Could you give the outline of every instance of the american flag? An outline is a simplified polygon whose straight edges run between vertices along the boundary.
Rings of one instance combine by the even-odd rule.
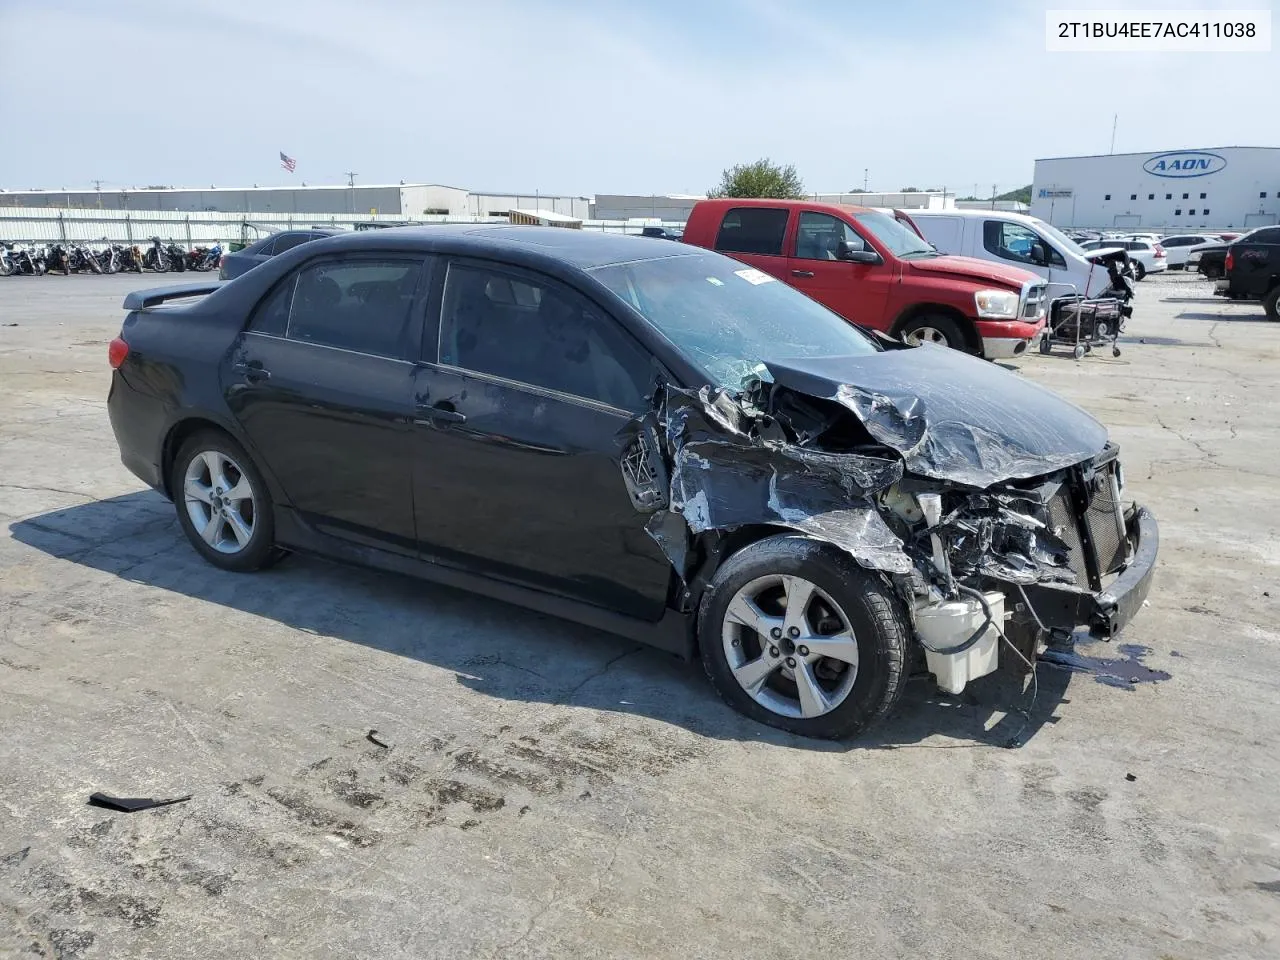
[[[291,173],[294,172],[296,165],[296,160],[290,157],[283,152],[279,152],[280,160],[282,167]]]

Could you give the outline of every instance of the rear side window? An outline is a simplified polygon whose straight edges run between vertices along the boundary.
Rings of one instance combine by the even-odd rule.
[[[406,358],[408,345],[407,326],[421,268],[420,262],[400,259],[321,262],[298,272],[289,312],[287,335],[289,339],[392,358]]]
[[[1280,227],[1263,228],[1257,231],[1249,238],[1250,242],[1269,244],[1280,244]]]
[[[767,255],[782,255],[784,240],[789,212],[785,209],[749,207],[730,209],[725,215],[715,241],[715,249],[719,251]]]
[[[655,371],[652,358],[613,320],[576,292],[549,282],[544,283],[494,270],[454,264],[448,270],[441,311],[439,358],[441,363],[600,402],[627,411],[641,410]]]
[[[275,245],[278,237],[274,235],[257,242],[247,247],[243,252],[248,254],[268,256],[273,255]]]
[[[309,233],[290,233],[279,235],[276,239],[273,251],[273,255],[277,255],[313,239],[313,235]]]

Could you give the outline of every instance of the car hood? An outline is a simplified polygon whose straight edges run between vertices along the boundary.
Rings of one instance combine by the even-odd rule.
[[[853,413],[873,439],[900,454],[909,473],[984,488],[1003,481],[1040,476],[1094,458],[1107,444],[1107,430],[1088,413],[1046,389],[996,365],[947,348],[925,345],[911,349],[896,349],[859,357],[827,357],[766,363],[775,384],[812,397],[833,401]]]
[[[998,265],[984,260],[962,256],[944,255],[920,260],[907,260],[903,262],[910,270],[920,273],[960,277],[983,283],[994,283],[1019,291],[1025,282],[1041,280],[1035,273],[1015,267]]]

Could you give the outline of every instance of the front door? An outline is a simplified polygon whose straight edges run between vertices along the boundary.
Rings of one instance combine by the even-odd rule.
[[[850,321],[865,327],[887,329],[887,305],[894,268],[886,263],[870,264],[856,263],[836,258],[840,241],[846,241],[859,251],[872,249],[848,222],[826,213],[806,211],[800,213],[792,255],[789,260],[788,283]]]
[[[422,314],[417,295],[424,261],[398,255],[313,262],[289,275],[266,296],[225,361],[221,374],[226,400],[255,449],[257,459],[273,475],[301,520],[323,533],[408,553],[415,552],[409,440],[416,356],[419,349]]]
[[[422,552],[428,557],[651,621],[662,615],[671,578],[671,564],[643,528],[647,518],[633,508],[619,469],[620,432],[646,405],[656,363],[616,320],[579,293],[543,275],[460,259],[449,264],[441,300],[436,348],[426,350],[416,378],[413,481],[418,535]]]

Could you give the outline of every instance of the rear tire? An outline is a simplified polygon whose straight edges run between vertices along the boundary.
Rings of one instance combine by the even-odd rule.
[[[261,569],[272,564],[281,554],[275,547],[272,502],[265,481],[246,451],[227,434],[212,429],[195,434],[183,443],[172,463],[169,487],[182,529],[199,554],[213,565],[228,571],[243,572]]]
[[[798,534],[785,534],[752,543],[732,556],[718,569],[700,603],[698,627],[701,660],[714,688],[730,706],[754,720],[803,736],[830,739],[853,737],[889,715],[901,696],[907,676],[906,663],[911,634],[903,603],[881,578],[867,571],[834,547]],[[787,610],[787,602],[805,604],[792,617]]]
[[[1135,261],[1134,267],[1135,271],[1135,280],[1141,281],[1147,276],[1147,270],[1141,261]]]
[[[900,330],[900,336],[903,341],[912,345],[919,345],[925,342],[929,342],[967,352],[969,351],[969,344],[959,324],[947,316],[936,314],[927,314],[915,317],[906,322]]]
[[[1277,287],[1272,290],[1264,297],[1263,302],[1264,311],[1268,320],[1273,321],[1280,321],[1280,287]]]

